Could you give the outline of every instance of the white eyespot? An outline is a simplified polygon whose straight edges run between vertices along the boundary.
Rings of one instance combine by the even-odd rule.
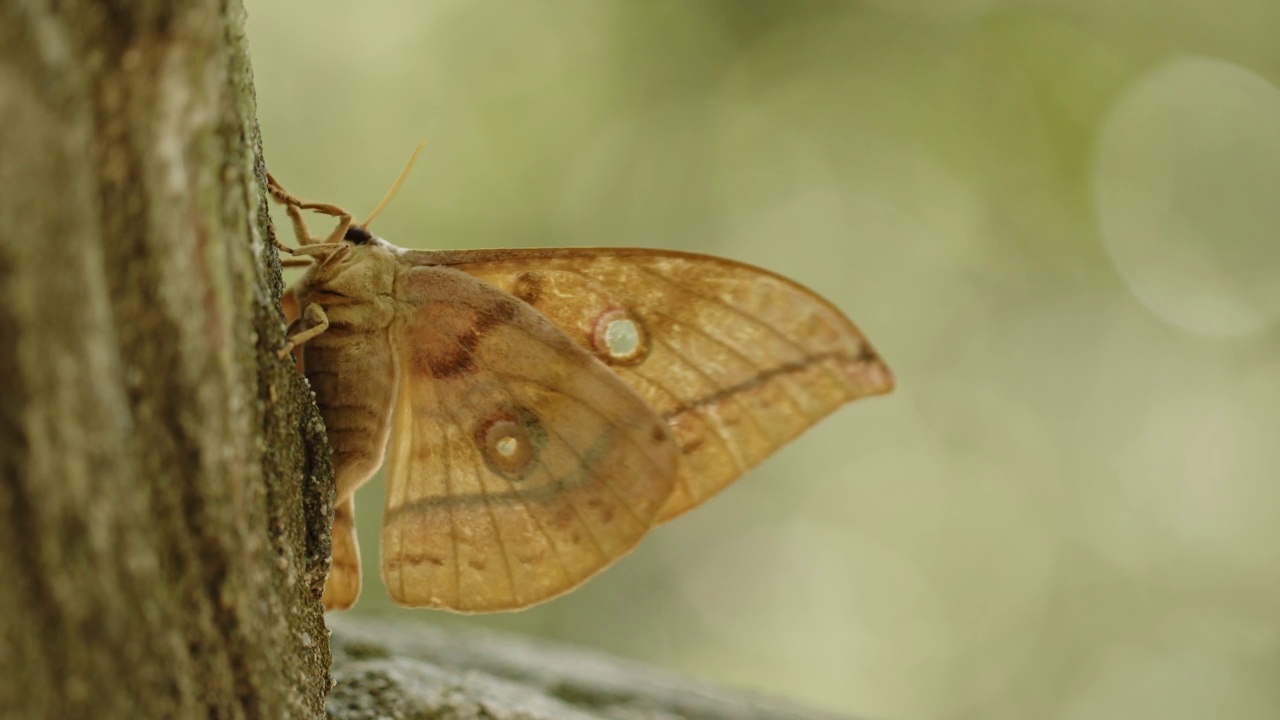
[[[534,413],[524,408],[502,409],[476,429],[476,440],[483,460],[493,472],[511,481],[521,481],[531,469],[537,466],[536,458],[546,444],[546,434],[540,421]]]
[[[638,348],[640,341],[638,329],[633,321],[629,319],[617,319],[609,322],[605,329],[605,340],[610,354],[615,357],[624,358],[634,354]]]
[[[494,448],[497,453],[505,458],[511,458],[516,454],[519,448],[519,440],[511,436],[507,436],[499,439],[494,443]]]
[[[615,309],[606,312],[599,317],[595,323],[594,344],[597,352],[606,362],[617,363],[631,363],[641,360],[647,352],[647,340],[642,325],[623,311]]]

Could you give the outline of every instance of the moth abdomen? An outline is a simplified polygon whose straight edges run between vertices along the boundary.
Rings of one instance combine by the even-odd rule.
[[[306,374],[316,395],[317,405],[326,424],[326,431],[334,451],[334,460],[339,499],[346,497],[373,474],[382,464],[391,423],[391,411],[394,401],[397,371],[388,330],[370,332],[339,332],[319,337],[305,349],[304,359]]]

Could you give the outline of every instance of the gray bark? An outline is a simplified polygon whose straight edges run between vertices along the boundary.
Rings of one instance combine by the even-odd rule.
[[[239,1],[117,2],[11,0],[0,6],[0,670],[0,718],[316,717],[329,687],[327,635],[318,598],[327,562],[331,480],[322,428],[301,379],[271,352],[283,342],[278,265],[269,241],[252,85]]]

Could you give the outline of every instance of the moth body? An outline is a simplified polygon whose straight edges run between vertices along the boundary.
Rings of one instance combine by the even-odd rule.
[[[329,327],[306,344],[304,372],[312,387],[334,452],[338,504],[348,501],[356,489],[381,467],[389,431],[398,372],[392,347],[396,306],[392,293],[398,264],[392,251],[382,243],[365,242],[351,247],[342,257],[326,265],[313,265],[299,282],[295,291],[301,308],[322,307]]]
[[[313,264],[293,290],[302,313],[291,329],[296,332],[322,327],[324,331],[307,341],[302,368],[313,390],[333,452],[336,488],[333,533],[333,560],[323,599],[328,608],[344,608],[352,605],[360,592],[361,580],[354,514],[354,492],[383,465],[399,371],[392,348],[396,306],[392,294],[397,264],[391,249],[357,235],[363,241],[358,244],[344,240],[324,262]]]

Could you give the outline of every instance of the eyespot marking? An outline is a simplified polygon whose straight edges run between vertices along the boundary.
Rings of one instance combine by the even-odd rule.
[[[607,363],[623,365],[635,364],[643,360],[647,355],[649,347],[649,338],[641,321],[624,310],[615,308],[605,312],[598,317],[595,323],[593,335],[593,344],[597,355]]]
[[[637,351],[640,341],[638,329],[630,319],[620,319],[609,322],[605,329],[605,341],[608,346],[610,354],[616,357],[626,357],[632,355]]]
[[[542,276],[535,272],[523,272],[516,278],[512,290],[512,295],[530,305],[534,305],[540,297],[542,292]]]
[[[485,463],[494,473],[512,481],[522,480],[531,468],[536,465],[535,461],[546,443],[547,436],[541,422],[533,412],[525,408],[517,408],[513,410],[504,410],[480,425],[477,429],[475,438]]]

